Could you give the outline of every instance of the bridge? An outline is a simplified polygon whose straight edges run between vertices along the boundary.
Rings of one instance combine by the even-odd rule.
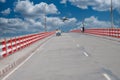
[[[0,80],[120,80],[120,68],[119,70],[120,64],[120,38],[120,30],[118,29],[88,29],[84,31],[86,32],[82,34],[80,30],[73,30],[69,33],[62,33],[62,36],[57,37],[56,35],[55,37],[55,32],[48,32],[33,34],[25,36],[17,37],[9,39],[3,39],[1,42],[1,50],[0,55],[1,53],[0,66]]]

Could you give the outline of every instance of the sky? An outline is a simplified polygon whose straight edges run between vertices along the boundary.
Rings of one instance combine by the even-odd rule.
[[[0,0],[0,36],[9,36],[27,34],[41,32],[45,31],[45,17],[46,19],[46,23],[47,31],[51,31],[59,28],[60,29],[63,31],[68,31],[74,29],[80,29],[78,28],[82,27],[82,23],[84,20],[85,28],[107,28],[111,27],[110,9],[111,1],[111,0]],[[113,7],[113,17],[114,27],[119,28],[120,26],[120,0],[112,0]],[[64,17],[65,18],[69,19],[63,22]]]

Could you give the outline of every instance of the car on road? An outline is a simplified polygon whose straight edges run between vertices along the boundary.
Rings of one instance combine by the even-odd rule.
[[[56,30],[56,36],[61,36],[61,30],[57,29]]]

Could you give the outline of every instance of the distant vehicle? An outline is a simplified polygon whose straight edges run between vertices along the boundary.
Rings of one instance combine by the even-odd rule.
[[[56,36],[61,36],[61,30],[57,29],[56,30]]]

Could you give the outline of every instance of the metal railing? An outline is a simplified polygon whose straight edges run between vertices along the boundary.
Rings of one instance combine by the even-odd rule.
[[[105,36],[109,36],[113,37],[120,38],[120,28],[95,28],[97,29],[93,28],[95,29],[85,29],[84,33],[92,34]],[[79,29],[75,30],[70,31],[73,32],[81,33],[81,30]]]
[[[4,39],[0,41],[0,58],[2,58],[7,57],[7,56],[12,54],[15,53],[15,52],[20,50],[38,41],[51,35],[55,33],[56,32],[41,32],[43,33],[32,34],[18,37],[16,37],[8,39]]]

